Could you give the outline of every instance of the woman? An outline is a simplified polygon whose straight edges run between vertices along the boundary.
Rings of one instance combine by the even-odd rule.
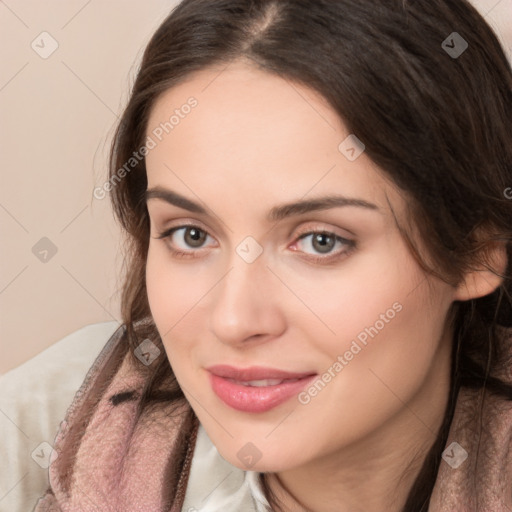
[[[129,257],[122,301],[124,324],[111,339],[91,369],[57,437],[48,491],[35,510],[122,510],[441,511],[512,511],[510,441],[512,385],[510,371],[512,204],[507,192],[512,185],[512,72],[494,33],[466,0],[410,2],[270,0],[185,0],[169,15],[149,43],[113,144],[110,177],[103,190],[111,192],[115,213],[126,232]],[[244,478],[228,486],[226,468]]]

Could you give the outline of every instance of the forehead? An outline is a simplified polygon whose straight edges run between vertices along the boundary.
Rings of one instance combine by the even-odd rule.
[[[236,63],[203,70],[192,75],[185,81],[163,93],[153,106],[145,133],[157,143],[146,157],[149,186],[160,185],[187,192],[187,187],[195,192],[207,193],[212,187],[223,186],[227,195],[232,190],[236,195],[260,201],[264,196],[276,202],[309,194],[331,192],[365,195],[384,207],[387,185],[371,160],[363,152],[355,161],[349,161],[338,147],[350,134],[337,114],[320,94],[312,89],[258,69],[244,62]]]

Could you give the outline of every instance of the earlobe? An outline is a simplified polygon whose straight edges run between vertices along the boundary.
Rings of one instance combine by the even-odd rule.
[[[463,280],[457,287],[454,300],[465,301],[485,296],[496,290],[503,282],[503,276],[507,267],[507,253],[505,243],[499,243],[494,246],[490,253],[487,261],[489,261],[488,265],[469,271],[465,276]]]

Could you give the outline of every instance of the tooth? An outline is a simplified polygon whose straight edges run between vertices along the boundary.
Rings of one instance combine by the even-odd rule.
[[[294,382],[300,379],[297,378],[293,378],[295,379],[272,379],[256,380],[244,382],[239,383],[248,386],[258,387],[273,386],[286,382]]]
[[[245,386],[258,387],[274,386],[286,382],[294,382],[299,380],[299,378],[292,379],[264,379],[248,381],[238,381],[234,379],[227,379],[236,384]]]
[[[272,386],[277,385],[283,382],[283,379],[264,379],[260,380],[256,380],[248,381],[244,384],[248,386],[259,387]]]

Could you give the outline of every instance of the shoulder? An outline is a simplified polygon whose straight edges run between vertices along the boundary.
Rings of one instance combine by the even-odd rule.
[[[2,500],[2,507],[14,512],[31,510],[38,498],[48,486],[48,459],[59,425],[88,371],[106,343],[118,326],[117,322],[105,322],[86,326],[63,338],[26,362],[3,375],[0,379],[0,426],[4,434],[0,449],[2,459],[8,462],[0,466],[0,497],[5,496]]]

